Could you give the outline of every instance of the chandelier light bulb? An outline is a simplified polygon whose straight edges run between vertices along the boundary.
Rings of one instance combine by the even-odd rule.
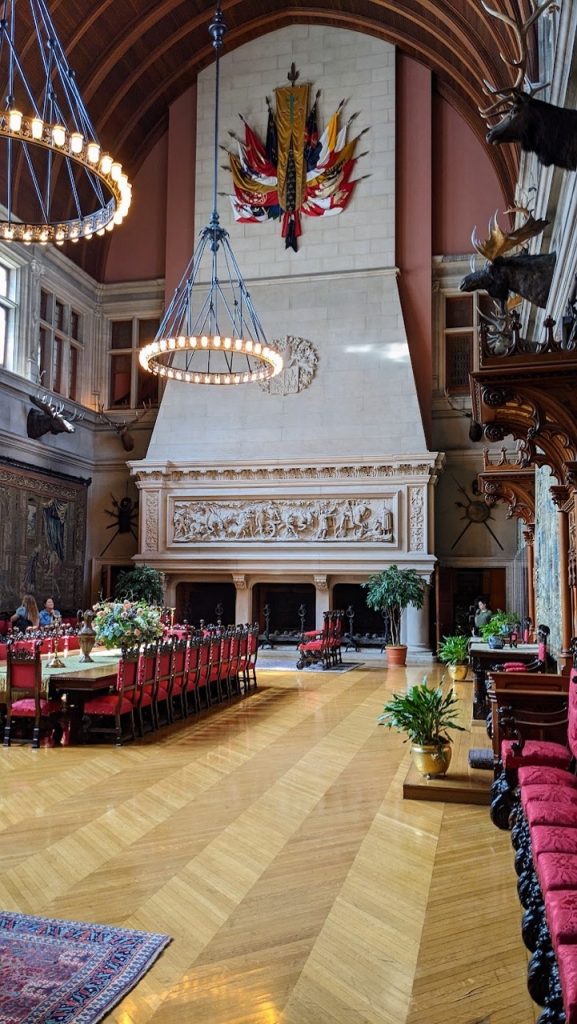
[[[101,156],[100,162],[100,169],[103,174],[106,175],[110,174],[111,169],[113,162],[113,158],[108,154],[106,153]]]
[[[15,132],[19,132],[21,128],[22,122],[22,114],[19,110],[11,109],[8,114],[8,123],[10,131]]]
[[[87,146],[86,154],[88,162],[93,165],[97,165],[99,161],[100,157],[100,145],[94,141],[90,141]]]
[[[111,164],[110,171],[110,176],[114,182],[118,182],[120,178],[122,171],[122,164],[116,161]]]
[[[66,139],[66,131],[64,126],[56,124],[52,128],[52,139],[55,146],[62,147],[65,145]]]
[[[73,132],[69,137],[69,144],[70,152],[76,155],[80,154],[82,152],[84,143],[84,138],[80,132]]]
[[[44,124],[43,120],[38,117],[33,117],[30,122],[30,127],[31,135],[34,140],[41,140],[43,136]]]

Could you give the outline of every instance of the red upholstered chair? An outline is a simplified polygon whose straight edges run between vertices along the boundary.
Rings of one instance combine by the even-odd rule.
[[[240,649],[241,643],[242,629],[237,628],[232,631],[230,639],[229,666],[229,679],[231,689],[237,692],[240,692],[240,673],[241,653]]]
[[[0,661],[6,661],[7,657],[7,644],[5,643],[0,643]]]
[[[211,703],[222,702],[223,696],[221,673],[222,666],[221,657],[221,633],[213,634],[209,637],[209,655],[210,667],[207,690]]]
[[[172,706],[171,710],[172,720],[174,720],[174,707],[177,702],[180,709],[180,716],[183,720],[188,713],[186,702],[189,655],[189,647],[186,639],[177,639],[173,645],[172,660],[172,681],[171,702]]]
[[[198,681],[200,673],[200,667],[201,647],[204,642],[199,636],[190,640],[188,645],[187,664],[184,695],[185,712],[187,716],[192,711],[199,711],[199,704]],[[206,653],[206,671],[205,686],[208,672],[208,647]]]
[[[344,611],[337,610],[329,613],[330,622],[329,641],[329,648],[332,665],[342,664],[342,636],[344,617]]]
[[[173,721],[172,712],[173,668],[173,641],[169,636],[168,640],[164,640],[159,644],[157,652],[156,686],[154,694],[154,709],[157,727],[160,723],[160,710],[164,705],[165,713],[165,724],[169,724]]]
[[[204,636],[195,642],[198,644],[198,663],[196,672],[195,693],[197,709],[200,709],[200,701],[202,695],[207,707],[209,707],[211,702],[209,684],[209,680],[211,668],[210,661],[210,651],[211,641],[209,636]],[[192,647],[191,649],[191,662],[192,660]],[[189,667],[189,680],[191,671]]]
[[[59,701],[50,700],[42,693],[42,685],[40,641],[8,643],[7,655],[6,700],[6,713],[3,745],[8,748],[11,744],[12,719],[33,719],[32,747],[38,749],[42,722],[53,719],[51,726],[54,733],[62,730],[55,717],[62,712],[62,707]]]
[[[131,738],[136,739],[135,718],[139,706],[140,692],[138,680],[139,654],[137,649],[125,652],[119,660],[115,688],[112,693],[96,697],[85,703],[83,723],[84,727],[83,738],[90,733],[114,734],[116,745],[121,747],[124,737],[122,730],[122,716],[129,716]],[[96,723],[105,718],[114,718],[114,725],[107,726]]]
[[[323,612],[323,627],[321,631],[316,633],[314,637],[309,636],[303,642],[298,645],[299,656],[296,667],[300,670],[306,666],[322,661],[325,668],[330,668],[331,653],[330,644],[331,622],[329,612]]]
[[[220,679],[221,693],[228,698],[232,696],[231,683],[231,632],[228,630],[221,635],[220,642],[219,658],[220,664]]]
[[[536,659],[526,663],[513,661],[504,663],[504,666],[499,666],[503,671],[510,672],[530,672],[543,673],[547,671],[548,655],[547,647],[550,630],[548,626],[540,625],[538,628],[538,650]]]
[[[259,644],[259,628],[258,623],[248,628],[246,656],[242,670],[245,684],[245,689],[250,689],[251,683],[255,689],[257,687],[256,666]]]
[[[150,714],[151,731],[155,731],[158,727],[156,712],[157,669],[158,669],[157,644],[153,643],[145,646],[140,656],[138,676],[139,691],[138,710],[138,719],[140,735],[144,736],[144,711],[148,710]]]

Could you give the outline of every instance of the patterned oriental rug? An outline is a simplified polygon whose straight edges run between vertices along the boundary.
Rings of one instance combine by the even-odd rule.
[[[48,919],[0,911],[0,1024],[94,1024],[102,1019],[136,984],[171,940],[169,936],[85,923]]]

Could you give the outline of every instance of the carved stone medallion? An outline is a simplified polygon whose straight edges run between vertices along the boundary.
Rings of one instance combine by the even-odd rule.
[[[309,387],[314,377],[318,361],[318,352],[310,341],[301,337],[285,336],[284,339],[274,341],[275,346],[283,356],[284,364],[284,369],[277,377],[264,381],[259,385],[262,390],[270,394],[281,395],[295,394]]]

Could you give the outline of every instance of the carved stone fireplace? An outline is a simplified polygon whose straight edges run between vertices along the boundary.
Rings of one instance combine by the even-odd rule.
[[[150,462],[131,464],[141,495],[140,558],[167,573],[167,603],[175,606],[177,589],[182,582],[231,581],[236,589],[236,621],[250,621],[253,611],[252,590],[258,584],[277,581],[313,584],[316,593],[315,612],[316,624],[322,623],[322,612],[332,607],[332,589],[336,584],[361,582],[392,563],[414,566],[428,581],[435,561],[431,551],[433,490],[441,460],[434,455],[380,463],[343,460],[330,465],[242,464],[209,468],[193,463]],[[406,618],[408,643],[415,649],[427,648],[427,611],[410,610]]]

